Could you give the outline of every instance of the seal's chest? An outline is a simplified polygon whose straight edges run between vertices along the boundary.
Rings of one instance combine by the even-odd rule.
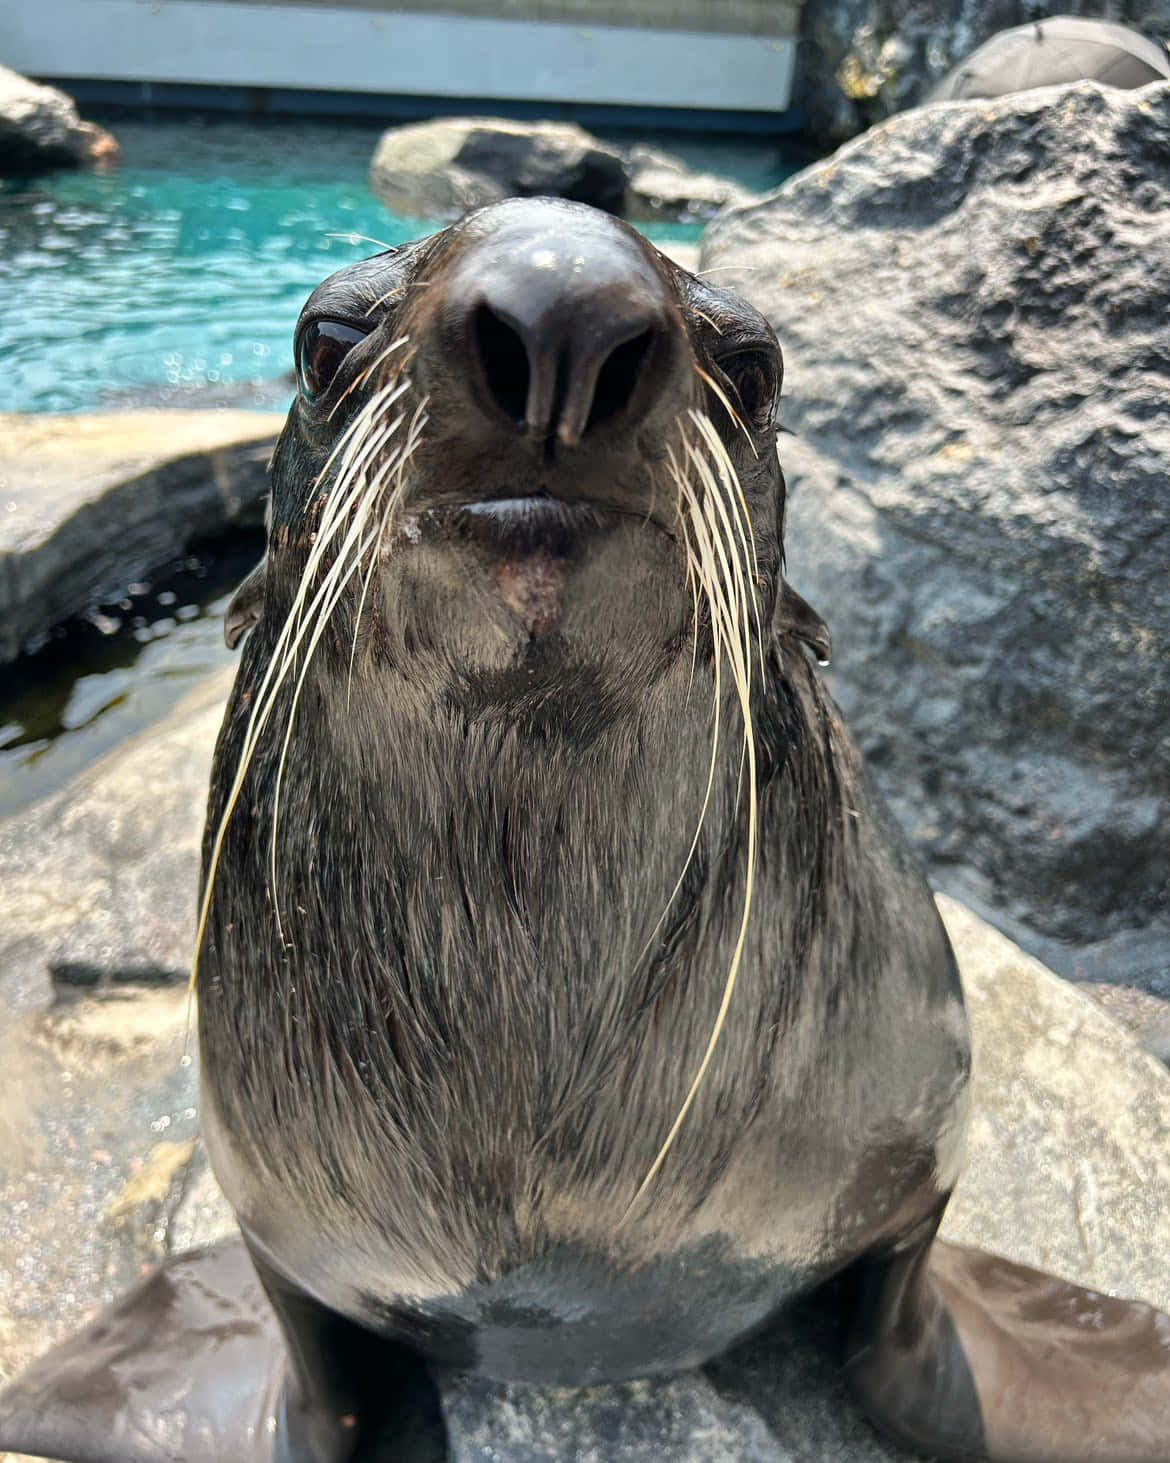
[[[368,1296],[361,1320],[385,1330],[423,1337],[431,1359],[504,1380],[576,1386],[691,1368],[708,1361],[754,1331],[820,1278],[823,1270],[735,1258],[732,1246],[719,1239],[687,1246],[637,1264],[622,1263],[613,1253],[564,1242],[488,1281],[474,1283],[461,1292],[417,1302],[404,1299],[388,1306]]]

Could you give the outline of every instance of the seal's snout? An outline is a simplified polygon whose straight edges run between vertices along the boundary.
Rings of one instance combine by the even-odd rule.
[[[489,431],[523,439],[549,454],[597,437],[603,428],[633,427],[644,421],[670,389],[684,380],[686,335],[675,302],[646,246],[613,220],[585,209],[551,217],[548,203],[509,204],[492,230],[469,239],[444,283],[437,346],[446,365],[443,375]],[[460,361],[461,381],[449,368],[452,361]]]
[[[630,300],[586,333],[573,329],[574,315],[567,300],[554,300],[544,317],[529,324],[510,308],[513,298],[523,299],[511,278],[496,282],[475,311],[474,332],[477,364],[492,404],[539,442],[554,438],[564,447],[575,446],[590,428],[629,409],[642,367],[653,346],[654,323]]]

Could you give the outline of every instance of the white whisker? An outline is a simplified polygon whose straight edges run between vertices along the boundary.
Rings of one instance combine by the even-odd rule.
[[[738,523],[738,546],[720,486],[725,489],[734,506],[743,492],[726,452],[716,455],[715,470],[682,433],[685,458],[698,474],[703,490],[701,500],[687,474],[676,472],[676,478],[698,552],[688,561],[695,566],[709,609],[713,639],[715,692],[711,762],[699,823],[681,874],[666,908],[674,901],[693,856],[710,805],[720,738],[719,718],[722,695],[722,667],[725,656],[743,723],[743,743],[737,789],[742,787],[746,757],[748,812],[745,889],[741,918],[720,1003],[704,1053],[672,1125],[626,1212],[627,1217],[649,1189],[673,1146],[709,1070],[724,1029],[744,955],[755,893],[759,819],[756,739],[751,704],[751,602],[759,635],[759,609],[754,593],[749,595],[742,568],[750,556],[743,529],[748,516]],[[708,418],[691,411],[693,423],[707,441]]]

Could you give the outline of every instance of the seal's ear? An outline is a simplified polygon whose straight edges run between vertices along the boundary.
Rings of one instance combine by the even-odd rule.
[[[792,634],[812,649],[820,665],[826,666],[831,662],[832,648],[831,636],[826,624],[817,612],[782,577],[773,624],[779,634]]]
[[[241,1240],[232,1240],[174,1259],[0,1391],[0,1453],[13,1452],[80,1463],[273,1463],[276,1427],[286,1363],[277,1323]]]
[[[262,612],[266,581],[267,561],[266,556],[248,575],[234,593],[227,608],[224,625],[224,638],[228,649],[235,649],[244,636],[258,621]]]

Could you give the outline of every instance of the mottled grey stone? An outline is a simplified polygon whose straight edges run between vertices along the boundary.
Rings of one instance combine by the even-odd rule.
[[[660,1463],[664,1459],[686,1459],[688,1463],[724,1463],[731,1458],[747,1463],[790,1463],[791,1455],[779,1444],[750,1405],[722,1394],[700,1373],[577,1390],[494,1385],[476,1378],[451,1374],[442,1379],[441,1395],[456,1463],[596,1463],[627,1463]]]
[[[787,364],[780,449],[791,491],[787,541],[790,578],[828,620],[836,644],[831,683],[875,775],[939,881],[1014,921],[1013,934],[1046,938],[1045,958],[1070,973],[1108,979],[1101,941],[1125,942],[1148,987],[1170,995],[1170,506],[1165,485],[1170,443],[1170,84],[1127,93],[1088,85],[918,110],[893,119],[792,180],[759,206],[727,213],[707,230],[702,262],[760,306],[778,329]],[[1077,963],[1079,948],[1097,948],[1092,972]]]
[[[0,608],[0,662],[13,658],[28,641],[183,553],[190,544],[234,525],[260,522],[268,486],[267,465],[281,422],[271,413],[228,410],[129,411],[87,415],[0,415]]]

